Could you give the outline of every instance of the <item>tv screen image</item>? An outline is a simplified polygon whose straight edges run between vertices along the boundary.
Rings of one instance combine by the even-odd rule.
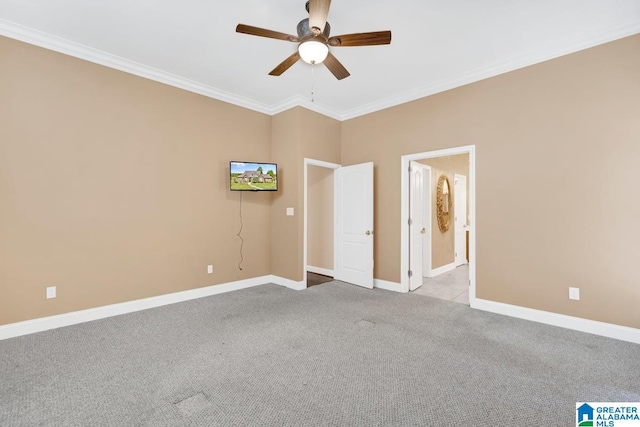
[[[262,163],[250,162],[230,161],[230,190],[235,191],[277,191],[278,187],[277,170],[277,165],[272,163]]]

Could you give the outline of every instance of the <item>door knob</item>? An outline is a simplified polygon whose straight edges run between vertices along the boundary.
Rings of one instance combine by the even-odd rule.
[[[371,235],[372,233],[372,232],[368,230],[364,233],[367,235]]]
[[[421,233],[423,234],[426,233],[426,228],[423,227],[420,232]]]

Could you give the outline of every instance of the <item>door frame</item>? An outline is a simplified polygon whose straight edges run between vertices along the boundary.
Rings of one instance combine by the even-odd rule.
[[[342,165],[324,161],[308,158],[304,158],[303,187],[303,248],[303,258],[302,262],[303,274],[303,289],[307,289],[307,278],[308,270],[307,272],[308,232],[308,166],[316,166],[331,169],[334,171],[342,166]],[[335,185],[334,187],[333,193],[334,201],[334,224],[335,222]],[[333,249],[335,255],[336,245],[335,233],[334,232],[333,244],[334,248]]]
[[[409,165],[411,161],[462,154],[469,154],[469,174],[467,183],[469,194],[469,224],[470,228],[469,243],[469,278],[470,282],[469,293],[470,306],[475,309],[476,301],[476,187],[475,170],[476,166],[475,145],[469,145],[458,147],[405,155],[401,156],[401,216],[401,234],[400,238],[401,242],[401,272],[400,276],[401,292],[409,293],[409,281],[408,272],[410,268],[409,249],[410,240],[408,223],[409,213]]]

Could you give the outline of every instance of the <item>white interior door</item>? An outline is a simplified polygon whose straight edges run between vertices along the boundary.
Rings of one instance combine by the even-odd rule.
[[[423,263],[423,237],[425,230],[423,225],[424,203],[424,170],[419,163],[412,161],[410,165],[410,222],[409,226],[410,232],[410,267],[411,273],[409,281],[409,290],[412,291],[420,287],[423,279],[422,271]]]
[[[336,225],[335,226],[335,254],[334,271],[335,279],[372,289],[373,283],[373,162],[337,168],[334,175]]]
[[[467,220],[467,177],[463,175],[454,174],[454,213],[455,235],[455,265],[458,266],[467,263],[466,252],[466,242]]]
[[[432,253],[432,203],[432,185],[431,168],[426,165],[421,165],[423,169],[423,207],[422,224],[425,231],[422,235],[422,250],[423,256],[422,277],[431,277]]]

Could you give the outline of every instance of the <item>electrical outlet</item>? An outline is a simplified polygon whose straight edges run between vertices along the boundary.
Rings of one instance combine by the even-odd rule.
[[[569,299],[574,300],[580,300],[580,292],[579,288],[569,287]]]
[[[287,207],[286,210],[286,215],[289,216],[294,216],[294,208],[292,207]]]
[[[209,274],[213,273],[213,265],[208,265],[207,269],[207,273]]]
[[[46,288],[46,298],[49,299],[56,298],[56,286],[51,286]]]

